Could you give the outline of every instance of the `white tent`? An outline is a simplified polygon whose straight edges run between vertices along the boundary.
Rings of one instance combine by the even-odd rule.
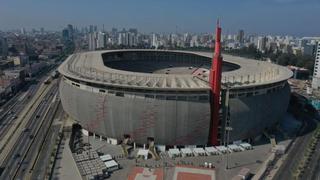
[[[248,143],[241,143],[240,146],[247,150],[250,150],[254,148]]]
[[[244,149],[234,144],[230,145],[228,145],[228,149],[229,149],[233,152],[237,152],[245,150]]]
[[[205,147],[205,152],[206,150],[207,155],[216,155],[220,154],[218,150],[216,148],[212,147]]]
[[[180,153],[179,149],[175,148],[176,149],[169,149],[168,154],[170,158],[179,157],[180,157]]]
[[[220,152],[224,154],[228,152],[228,151],[227,147],[223,146],[216,146],[215,148]]]
[[[206,153],[203,148],[197,148],[193,149],[193,152],[195,156],[205,156],[206,154]]]
[[[114,160],[109,161],[105,162],[105,165],[109,173],[110,172],[120,169],[119,168],[119,164]]]
[[[112,156],[109,154],[104,155],[100,156],[100,159],[104,162],[112,160]]]
[[[180,150],[183,157],[188,156],[192,156],[193,153],[192,152],[190,148],[183,148]]]
[[[148,157],[149,150],[145,149],[139,149],[137,155],[137,157],[143,157],[145,160],[149,158]]]

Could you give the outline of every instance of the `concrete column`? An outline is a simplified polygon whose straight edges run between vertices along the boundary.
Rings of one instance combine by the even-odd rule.
[[[134,141],[133,146],[134,151],[136,148],[136,143]]]
[[[102,141],[102,136],[100,136],[100,141]]]

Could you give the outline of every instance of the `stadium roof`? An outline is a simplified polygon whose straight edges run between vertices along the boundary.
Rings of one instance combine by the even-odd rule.
[[[76,53],[68,57],[66,61],[59,67],[59,72],[65,76],[76,79],[93,83],[102,84],[120,87],[139,88],[144,89],[148,88],[152,89],[171,90],[186,90],[190,91],[195,90],[209,90],[208,77],[199,76],[192,74],[156,74],[126,71],[115,69],[105,66],[103,62],[102,54],[106,53],[117,52],[151,51],[185,53],[211,58],[213,53],[202,52],[157,50],[127,49],[129,50],[112,50],[96,51]],[[292,76],[292,72],[285,67],[262,61],[253,60],[229,55],[223,55],[223,61],[238,65],[240,66],[240,68],[232,71],[222,72],[222,85],[232,87],[230,88],[248,87],[269,84],[287,80]]]

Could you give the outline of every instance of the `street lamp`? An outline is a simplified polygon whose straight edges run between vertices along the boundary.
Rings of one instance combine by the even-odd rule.
[[[229,105],[230,91],[230,87],[231,87],[229,83],[228,82],[224,84],[224,85],[226,89],[225,100],[224,104],[225,114],[224,118],[225,124],[224,142],[225,146],[227,146],[229,145],[230,133],[233,129],[230,125],[231,121],[230,120]],[[229,151],[227,151],[226,158],[226,169],[229,169]]]

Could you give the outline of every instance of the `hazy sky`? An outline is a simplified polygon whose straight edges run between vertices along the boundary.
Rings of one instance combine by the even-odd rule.
[[[44,27],[45,29],[60,30],[69,23],[77,26],[81,26],[93,24],[101,28],[103,23],[108,31],[112,27],[123,28],[134,27],[143,32],[176,32],[176,26],[179,32],[209,32],[214,30],[215,22],[218,17],[221,19],[224,32],[234,33],[239,29],[244,29],[247,33],[270,34],[277,34],[281,35],[285,34],[303,36],[320,36],[320,21],[319,17],[320,9],[320,0],[216,0],[0,0],[0,30],[6,30],[24,27],[27,29]]]

